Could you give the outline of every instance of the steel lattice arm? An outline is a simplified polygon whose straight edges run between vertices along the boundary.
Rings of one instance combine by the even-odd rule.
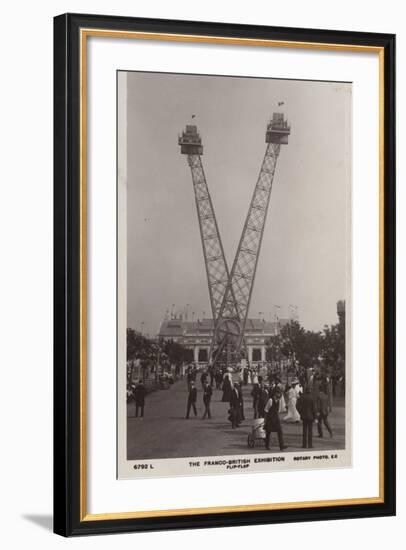
[[[229,279],[229,272],[210,194],[208,188],[201,159],[203,148],[201,138],[195,125],[187,125],[186,129],[178,139],[182,154],[186,154],[189,166],[191,170],[197,212],[208,284],[213,320],[217,319]],[[237,312],[236,306],[233,311]]]
[[[219,232],[212,202],[208,188],[204,172],[200,155],[188,155],[188,163],[191,169],[196,204],[206,270],[212,311],[213,319],[217,319],[229,278],[229,273]]]
[[[242,233],[219,315],[219,319],[229,318],[238,318],[241,322],[241,333],[243,333],[248,312],[262,240],[271,192],[276,164],[280,149],[280,144],[269,143],[264,158],[259,176],[253,195]],[[235,303],[237,307],[237,317],[235,311]]]
[[[214,364],[225,346],[232,346],[234,355],[238,356],[244,336],[245,327],[249,309],[267,214],[277,160],[279,155],[281,144],[287,144],[290,128],[281,113],[274,113],[272,118],[267,127],[266,137],[267,147],[257,182],[254,191],[237,250],[215,328],[214,341],[218,342],[219,346],[214,358]],[[233,319],[236,323],[230,324]]]
[[[216,344],[218,346],[214,358],[214,363],[218,361],[223,351],[227,350],[227,364],[229,360],[232,346],[234,358],[238,356],[243,343],[245,348],[244,333],[255,277],[276,166],[281,144],[287,144],[290,128],[281,113],[274,113],[267,127],[266,137],[267,147],[232,268],[230,275],[227,265],[214,211],[201,160],[203,149],[201,139],[196,126],[188,125],[178,140],[182,154],[188,155],[188,163],[191,169],[197,210],[210,296],[213,317],[215,324],[210,353],[211,358]]]

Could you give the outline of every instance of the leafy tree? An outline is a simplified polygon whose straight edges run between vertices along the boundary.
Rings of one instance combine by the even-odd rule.
[[[172,340],[166,340],[161,343],[162,349],[167,356],[170,363],[178,366],[182,364],[186,359],[186,348],[181,344]]]
[[[305,330],[298,321],[293,320],[280,328],[279,334],[271,337],[267,342],[267,359],[271,361],[275,361],[279,362],[283,359],[297,360],[302,367],[311,367],[321,358],[324,365],[328,368],[332,368],[333,373],[343,376],[345,372],[345,314],[339,314],[339,322],[334,325],[324,327],[323,332],[317,332]]]
[[[275,335],[270,337],[266,343],[266,358],[268,361],[279,362],[284,358],[281,348],[281,339],[279,335]]]
[[[307,331],[301,326],[299,322],[292,319],[289,323],[281,327],[279,335],[271,337],[267,342],[268,356],[271,360],[279,361],[283,358],[298,361],[300,365],[307,367],[312,366],[319,356],[322,348],[322,336],[320,332]]]
[[[131,328],[127,328],[127,360],[135,360],[146,361],[152,359],[154,351],[151,341]]]
[[[163,365],[180,365],[187,360],[189,350],[188,350],[181,344],[172,340],[161,340],[157,342],[149,339],[138,333],[133,328],[127,328],[127,360],[140,360],[142,366],[146,366],[150,364],[158,362]]]
[[[324,327],[323,336],[323,342],[322,357],[327,365],[333,368],[334,375],[344,376],[345,372],[345,315],[339,315],[339,322],[334,325]]]

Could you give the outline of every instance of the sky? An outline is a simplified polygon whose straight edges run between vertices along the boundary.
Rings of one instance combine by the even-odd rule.
[[[127,147],[127,326],[155,335],[167,310],[185,311],[188,303],[189,319],[210,316],[209,296],[191,175],[186,156],[180,154],[177,138],[186,124],[195,122],[202,137],[204,150],[202,160],[228,264],[232,264],[266,148],[265,137],[266,124],[280,101],[284,101],[283,109],[291,125],[289,144],[282,146],[277,166],[248,317],[271,319],[290,316],[290,305],[294,305],[302,325],[308,330],[321,330],[324,325],[337,323],[336,301],[346,298],[350,256],[349,229],[350,223],[349,198],[351,178],[351,84],[255,78],[128,72],[127,77],[127,143],[118,143],[119,147]]]

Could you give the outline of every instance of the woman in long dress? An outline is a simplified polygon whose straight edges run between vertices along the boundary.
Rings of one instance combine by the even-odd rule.
[[[233,387],[231,376],[232,375],[228,372],[224,374],[222,389],[223,391],[222,402],[229,402],[231,397],[231,394]]]
[[[295,383],[287,391],[288,406],[288,410],[287,414],[284,418],[284,422],[292,422],[290,423],[300,422],[300,416],[296,408],[297,399],[298,397],[297,393],[295,389]]]
[[[299,397],[302,393],[303,395],[303,386],[302,386],[299,381],[298,383],[294,383],[293,386],[296,393],[297,399],[299,399]]]
[[[283,382],[278,382],[276,388],[280,392],[279,407],[279,411],[277,411],[281,414],[286,412],[286,403],[284,395],[285,386],[281,383]]]

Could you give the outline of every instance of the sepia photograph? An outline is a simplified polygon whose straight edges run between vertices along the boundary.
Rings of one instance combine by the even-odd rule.
[[[117,473],[118,479],[351,467],[351,99],[352,83],[210,75],[117,71],[117,289],[118,338],[117,361]]]
[[[396,514],[396,413],[395,346],[396,326],[395,35],[368,31],[367,21],[357,31],[335,30],[322,22],[314,29],[295,27],[288,9],[284,26],[218,22],[75,13],[62,14],[54,18],[54,419],[54,532],[68,536],[319,521],[335,520],[391,516]]]

